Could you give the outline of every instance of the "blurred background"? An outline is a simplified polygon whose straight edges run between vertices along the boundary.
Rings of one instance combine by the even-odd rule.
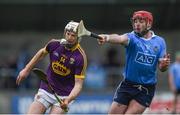
[[[174,62],[175,52],[180,50],[180,22],[179,24],[180,16],[180,1],[176,0],[12,0],[0,0],[0,113],[25,113],[29,105],[33,100],[34,95],[37,91],[39,86],[39,80],[33,73],[24,81],[18,87],[15,82],[18,73],[39,49],[43,47],[51,39],[59,39],[63,37],[63,31],[66,24],[71,20],[78,21],[83,20],[86,28],[91,31],[98,33],[115,33],[120,34],[132,31],[130,19],[134,11],[141,10],[146,10],[152,12],[154,17],[154,22],[153,29],[155,33],[165,38],[167,45],[167,50],[171,55],[172,62]],[[70,108],[70,113],[107,113],[117,86],[122,78],[122,73],[125,62],[125,51],[123,47],[119,45],[112,45],[108,44],[101,46],[99,46],[95,38],[84,37],[81,43],[88,57],[88,65],[86,78],[83,90],[80,96],[74,104]],[[162,73],[158,71],[158,82],[156,95],[150,108],[145,112],[150,113],[170,113],[172,96],[168,84],[168,76],[167,72]],[[48,56],[47,59],[43,60],[36,66],[45,70],[48,63]]]

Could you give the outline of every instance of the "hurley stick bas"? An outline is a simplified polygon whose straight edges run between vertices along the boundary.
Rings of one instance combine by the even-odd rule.
[[[94,33],[86,29],[84,25],[83,20],[81,20],[78,27],[78,37],[87,36],[93,37],[94,38],[101,39],[101,37]]]

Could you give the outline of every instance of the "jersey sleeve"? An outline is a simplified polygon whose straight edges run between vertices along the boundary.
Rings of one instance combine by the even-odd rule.
[[[60,46],[60,42],[57,40],[53,39],[47,43],[46,47],[46,51],[49,53],[53,51],[58,47]]]
[[[87,60],[86,56],[84,52],[81,52],[81,55],[77,57],[76,65],[74,66],[76,66],[75,69],[75,78],[85,78],[85,74],[87,66]]]
[[[166,53],[166,44],[164,39],[162,37],[161,42],[161,46],[160,50],[161,48],[159,58],[163,58]]]
[[[132,32],[130,33],[126,33],[126,34],[128,38],[128,42],[127,46],[124,46],[127,48],[133,46],[134,42],[133,36]]]

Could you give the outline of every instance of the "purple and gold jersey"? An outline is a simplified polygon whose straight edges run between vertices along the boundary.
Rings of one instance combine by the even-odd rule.
[[[50,59],[50,63],[47,70],[47,74],[48,80],[51,85],[57,94],[61,96],[68,96],[73,88],[75,84],[75,78],[85,78],[85,72],[87,65],[87,59],[85,54],[83,50],[79,44],[77,44],[74,48],[70,49],[68,49],[58,41],[51,41],[47,44],[46,49],[49,54]],[[46,84],[46,83],[41,82],[40,88],[44,89],[49,92],[48,88]]]

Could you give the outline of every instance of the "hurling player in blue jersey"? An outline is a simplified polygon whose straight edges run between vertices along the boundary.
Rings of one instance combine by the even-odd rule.
[[[169,80],[170,88],[174,95],[173,104],[173,106],[172,113],[176,113],[176,108],[178,100],[178,96],[180,93],[180,52],[177,52],[176,55],[176,61],[170,66],[169,71]]]
[[[163,38],[155,34],[151,29],[153,21],[153,17],[151,13],[147,11],[138,11],[133,13],[132,20],[133,31],[131,32],[120,35],[116,34],[102,34],[100,35],[102,38],[98,40],[99,44],[109,43],[120,44],[124,46],[126,50],[126,60],[125,69],[123,74],[124,78],[123,80],[118,87],[114,96],[113,102],[109,111],[109,114],[139,114],[144,112],[146,108],[150,106],[153,97],[155,92],[155,87],[157,82],[157,78],[156,74],[157,70],[157,66],[161,72],[166,71],[170,63],[170,55],[166,53],[166,44]]]

